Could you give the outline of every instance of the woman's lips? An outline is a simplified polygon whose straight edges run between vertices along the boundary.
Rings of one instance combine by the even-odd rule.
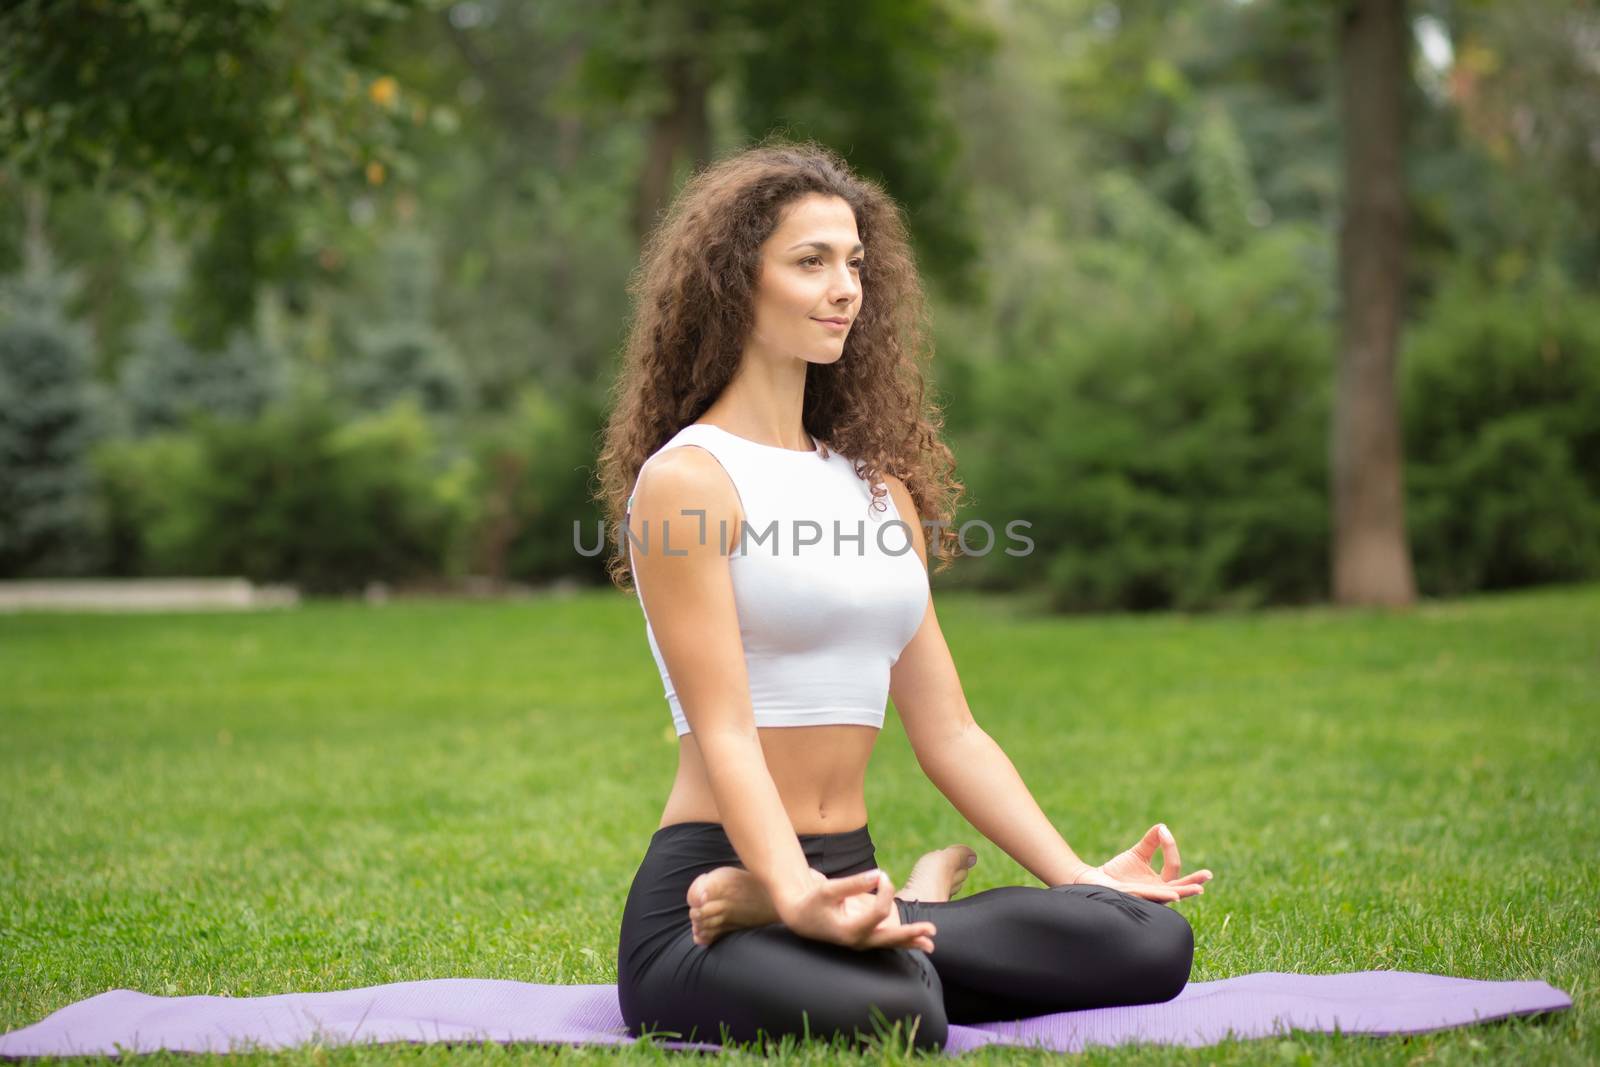
[[[849,326],[849,322],[845,320],[823,319],[814,319],[825,326],[837,331],[843,331],[847,330]]]

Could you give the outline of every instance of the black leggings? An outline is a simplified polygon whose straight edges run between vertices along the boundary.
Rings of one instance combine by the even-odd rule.
[[[865,1039],[898,1020],[918,1049],[941,1049],[949,1024],[1005,1020],[1058,1011],[1165,1001],[1177,995],[1189,979],[1194,936],[1187,920],[1171,907],[1098,886],[999,887],[947,902],[897,902],[902,921],[933,921],[935,952],[884,948],[859,950],[802,937],[778,923],[733,931],[706,947],[693,944],[686,892],[696,876],[720,866],[743,866],[719,822],[686,822],[657,829],[629,891],[621,926],[618,956],[618,989],[621,1011],[630,1033],[703,1041],[757,1041],[795,1035]],[[865,827],[841,833],[798,835],[809,865],[830,877],[848,876],[876,867],[871,836]]]

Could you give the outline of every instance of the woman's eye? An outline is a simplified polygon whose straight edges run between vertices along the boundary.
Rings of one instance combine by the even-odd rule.
[[[802,265],[808,264],[814,261],[820,264],[821,262],[821,257],[813,255],[801,261]]]
[[[864,262],[862,259],[856,259],[851,261],[851,265],[858,271],[862,269]]]

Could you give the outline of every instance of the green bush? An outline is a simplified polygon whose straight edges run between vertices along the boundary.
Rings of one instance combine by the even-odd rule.
[[[1019,218],[994,210],[993,313],[986,321],[956,316],[940,331],[941,379],[969,499],[961,521],[984,520],[999,536],[997,548],[959,568],[956,579],[989,588],[1043,588],[1062,610],[1241,607],[1325,598],[1330,545],[1327,447],[1336,327],[1326,302],[1335,289],[1327,235],[1280,225],[1254,233],[1230,223],[1251,194],[1220,150],[1207,218],[1211,233],[1198,229],[1123,175],[1105,175],[1097,197],[1111,240],[1080,240],[1045,208]],[[1401,357],[1409,533],[1420,589],[1434,596],[1600,576],[1600,302],[1547,281],[1526,291],[1475,284],[1465,272],[1422,309]],[[1031,522],[1032,554],[1008,557],[1005,524],[1019,518]]]
[[[1447,286],[1411,337],[1402,363],[1407,461],[1408,523],[1420,589],[1437,595],[1600,576],[1600,301],[1557,291],[1493,291],[1465,280]]]
[[[593,548],[600,512],[588,495],[601,423],[600,407],[590,395],[567,390],[555,393],[533,384],[520,389],[508,413],[481,418],[472,436],[473,479],[470,491],[474,512],[471,522],[471,570],[493,578],[537,582],[568,576],[598,583],[605,581],[605,554],[586,558],[574,549],[573,523],[579,524],[579,542]]]
[[[369,581],[432,577],[448,571],[457,556],[468,511],[467,486],[470,472],[465,461],[441,464],[433,429],[414,404],[400,404],[380,414],[348,422],[341,409],[318,396],[303,394],[246,423],[200,417],[185,430],[102,448],[97,460],[117,527],[121,569],[140,573],[245,576],[256,580],[293,582],[310,593],[356,590]]]
[[[999,533],[1015,518],[1032,522],[1033,553],[1017,558],[993,550],[976,567],[982,585],[1044,585],[1062,610],[1241,607],[1270,602],[1314,600],[1325,595],[1328,535],[1325,446],[1331,361],[1322,265],[1312,236],[1285,229],[1255,239],[1234,255],[1191,244],[1179,280],[1137,246],[1079,243],[1056,281],[1058,297],[1048,330],[1032,321],[1010,356],[965,377],[978,389],[979,426],[959,442],[973,506],[962,519],[983,519]]]
[[[189,505],[192,487],[202,480],[204,457],[199,436],[174,430],[137,439],[121,438],[105,442],[93,453],[93,464],[106,516],[109,545],[107,571],[112,576],[193,575],[202,574],[187,563],[187,556],[196,542],[198,511]]]

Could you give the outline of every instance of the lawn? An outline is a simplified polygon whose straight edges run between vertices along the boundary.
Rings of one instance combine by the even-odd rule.
[[[520,602],[324,603],[260,615],[0,616],[0,1029],[10,1030],[105,989],[245,996],[460,975],[555,983],[614,982],[616,929],[624,898],[673,778],[676,746],[636,600],[608,591]],[[1093,1051],[1084,1063],[1600,1062],[1600,586],[1431,603],[1404,615],[1304,610],[1212,617],[1043,617],[1021,599],[940,594],[939,611],[972,707],[1080,855],[1099,863],[1161,819],[1177,832],[1186,866],[1217,872],[1205,895],[1178,905],[1196,929],[1195,981],[1259,971],[1414,970],[1488,979],[1544,979],[1573,995],[1571,1012],[1401,1040],[1311,1034],[1186,1051],[1146,1048]],[[898,879],[922,850],[961,840],[981,854],[965,891],[1037,882],[972,830],[921,775],[891,711],[868,777],[870,823],[882,866]],[[288,1063],[497,1063],[513,1060],[692,1061],[660,1050],[394,1046],[237,1057]],[[985,1049],[968,1061],[1035,1062],[1044,1053]],[[795,1063],[853,1058],[816,1045],[779,1057]],[[887,1047],[853,1057],[862,1063],[906,1058]]]

